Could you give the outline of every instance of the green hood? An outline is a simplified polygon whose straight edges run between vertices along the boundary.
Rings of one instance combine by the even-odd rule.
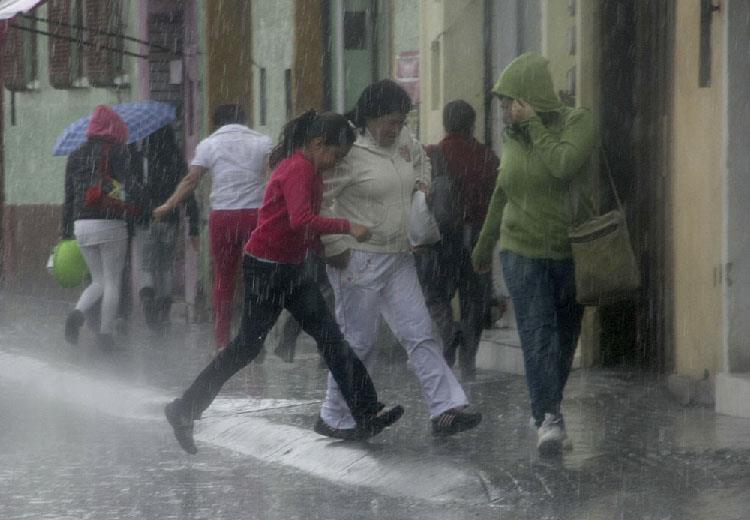
[[[527,101],[538,112],[547,112],[559,109],[563,106],[555,92],[548,66],[548,60],[539,54],[531,52],[520,55],[506,66],[497,82],[492,89],[493,94]]]

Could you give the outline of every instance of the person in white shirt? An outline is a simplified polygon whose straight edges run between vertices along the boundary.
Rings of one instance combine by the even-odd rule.
[[[384,319],[409,356],[409,363],[420,382],[432,423],[432,433],[436,436],[448,436],[476,427],[482,420],[481,413],[468,411],[467,396],[443,357],[440,343],[432,334],[432,323],[418,279],[407,233],[408,215],[414,190],[428,191],[430,180],[430,165],[421,146],[404,126],[406,118],[412,107],[411,100],[402,87],[390,80],[382,80],[365,88],[349,118],[357,129],[358,137],[350,152],[325,178],[324,215],[347,218],[372,230],[370,241],[358,243],[343,235],[329,235],[322,237],[328,264],[327,273],[335,295],[336,318],[348,342],[371,373],[377,357],[377,343],[380,318]],[[356,426],[335,380],[329,374],[327,392],[315,430],[319,434],[341,438]]]
[[[209,218],[209,231],[214,273],[213,304],[215,341],[217,349],[223,349],[230,339],[232,304],[238,263],[244,245],[257,224],[258,210],[262,203],[267,177],[268,157],[272,147],[272,138],[248,128],[244,112],[239,105],[224,104],[217,107],[214,113],[214,126],[219,129],[198,144],[189,172],[166,202],[154,210],[154,218],[159,218],[168,214],[195,190],[201,178],[208,171],[212,177],[212,188],[210,196],[211,210]]]

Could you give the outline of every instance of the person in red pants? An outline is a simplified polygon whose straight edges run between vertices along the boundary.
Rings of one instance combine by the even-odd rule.
[[[229,343],[230,337],[232,306],[238,263],[241,257],[243,248],[257,224],[259,208],[262,202],[267,178],[268,157],[272,147],[272,138],[248,128],[244,112],[240,106],[227,104],[216,107],[213,122],[217,130],[198,144],[189,171],[166,202],[154,210],[155,218],[168,214],[196,189],[202,176],[209,171],[212,177],[211,206],[209,221],[210,241],[214,272],[213,303],[215,341],[217,349],[222,349]]]

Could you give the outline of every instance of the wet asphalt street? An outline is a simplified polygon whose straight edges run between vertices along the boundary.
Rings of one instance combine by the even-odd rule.
[[[192,457],[180,451],[160,413],[164,403],[178,394],[210,359],[209,327],[176,325],[161,336],[144,331],[135,322],[118,352],[100,353],[86,334],[76,349],[61,340],[65,303],[5,297],[2,302],[0,332],[0,519],[348,519],[712,519],[750,519],[750,420],[719,416],[704,407],[683,408],[670,399],[659,379],[648,374],[598,370],[573,372],[566,396],[566,422],[575,446],[558,458],[540,459],[535,452],[523,377],[481,371],[477,381],[466,385],[467,393],[486,418],[476,430],[449,439],[433,440],[417,382],[398,353],[385,352],[375,379],[382,401],[404,403],[407,413],[395,427],[366,443],[341,443],[322,438],[311,431],[324,391],[325,374],[309,341],[303,341],[295,364],[286,364],[269,354],[263,364],[249,367],[236,375],[196,427],[199,454]]]

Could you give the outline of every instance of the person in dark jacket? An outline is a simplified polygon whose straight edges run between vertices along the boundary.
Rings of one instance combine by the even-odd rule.
[[[140,273],[139,294],[143,307],[146,323],[152,328],[168,321],[172,302],[171,296],[174,259],[179,230],[180,208],[176,207],[158,220],[152,220],[150,211],[144,211],[143,216],[136,227],[136,237],[140,251]],[[167,125],[144,139],[142,168],[143,182],[146,192],[149,208],[154,208],[164,203],[175,190],[187,171],[187,167],[177,143],[175,132],[171,126]],[[198,249],[199,215],[198,206],[194,195],[190,194],[183,203],[187,214],[192,247]]]
[[[476,112],[470,104],[460,99],[447,103],[443,111],[443,122],[446,135],[438,144],[426,147],[426,151],[433,166],[432,174],[450,175],[455,179],[456,201],[460,208],[458,221],[441,229],[442,241],[417,257],[420,277],[431,316],[438,325],[442,339],[445,359],[450,367],[456,362],[456,350],[463,380],[475,379],[477,353],[485,315],[491,295],[492,282],[490,273],[474,273],[471,261],[471,253],[479,235],[496,181],[499,160],[492,150],[474,139]],[[456,330],[450,302],[458,291],[460,306],[460,329]]]
[[[88,267],[92,280],[79,299],[74,310],[68,315],[65,326],[65,339],[72,344],[77,344],[81,326],[84,322],[84,313],[91,309],[101,300],[101,321],[97,335],[99,345],[103,348],[110,348],[114,345],[112,337],[121,287],[121,276],[127,252],[128,236],[126,218],[137,212],[137,206],[125,200],[140,200],[142,193],[139,184],[130,174],[130,158],[126,144],[128,133],[127,126],[111,108],[101,104],[95,109],[87,130],[87,141],[68,156],[65,178],[65,196],[61,234],[63,238],[75,238]],[[95,195],[100,187],[109,196],[104,199]]]

